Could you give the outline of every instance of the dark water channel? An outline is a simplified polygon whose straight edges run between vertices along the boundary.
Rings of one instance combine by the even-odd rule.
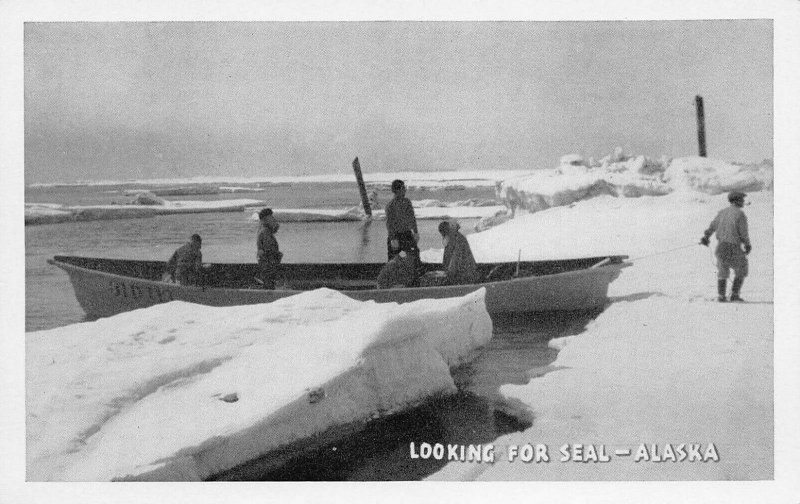
[[[336,436],[335,441],[309,446],[295,446],[250,462],[219,476],[227,480],[288,481],[408,481],[419,480],[435,473],[446,465],[446,460],[411,458],[410,443],[450,444],[467,445],[489,444],[502,435],[527,429],[535,420],[529,410],[517,401],[505,399],[500,395],[499,386],[506,384],[525,384],[531,380],[536,368],[550,364],[556,359],[557,351],[547,346],[550,339],[579,334],[600,311],[593,311],[522,314],[495,318],[493,339],[478,354],[474,360],[451,371],[460,392],[452,396],[434,398],[415,408],[350,429],[346,435]],[[280,467],[275,467],[275,460],[282,460]]]

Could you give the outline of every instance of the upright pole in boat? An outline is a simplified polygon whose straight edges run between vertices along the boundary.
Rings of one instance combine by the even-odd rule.
[[[371,209],[362,175],[360,164],[357,157],[353,160],[352,164],[356,177],[357,182],[364,211],[368,218],[371,219],[372,215],[371,213]]]
[[[518,252],[518,259],[514,276],[517,277],[519,276],[520,269],[521,255],[521,249],[519,249]]]
[[[699,149],[699,157],[706,157],[705,125],[704,116],[703,98],[697,94],[695,98],[697,121],[697,130]]]

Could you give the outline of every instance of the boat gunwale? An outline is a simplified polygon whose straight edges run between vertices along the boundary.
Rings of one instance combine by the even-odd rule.
[[[378,289],[377,287],[369,289],[330,289],[342,292],[364,294],[389,290],[396,292],[414,292],[450,289],[480,288],[492,285],[512,285],[543,278],[567,277],[590,274],[594,271],[605,274],[611,269],[622,269],[633,265],[626,255],[595,256],[601,258],[619,259],[619,262],[610,262],[595,268],[591,266],[565,271],[539,275],[532,275],[496,280],[487,280],[479,283],[409,287],[402,287],[390,289]],[[124,275],[76,265],[58,260],[59,257],[97,260],[126,261],[144,263],[159,263],[163,261],[91,258],[91,257],[58,255],[51,259],[47,259],[47,263],[60,268],[69,273],[70,269],[85,272],[107,278],[128,279],[151,285],[166,286],[193,291],[205,292],[210,290],[220,292],[268,292],[271,290],[252,288],[237,288],[208,286],[182,285],[161,280],[154,280],[131,275]],[[279,293],[297,294],[310,291],[315,289],[275,289],[270,292]],[[210,263],[214,265],[227,266],[234,266],[245,263]],[[501,263],[478,263],[486,265],[508,265],[514,262],[503,262]],[[304,265],[327,265],[327,263],[290,263]],[[521,264],[532,264],[538,261],[522,261]],[[379,263],[346,263],[350,264],[381,264]],[[331,267],[336,267],[337,263],[331,263]],[[574,258],[578,260],[588,258]],[[557,259],[551,262],[559,262]]]

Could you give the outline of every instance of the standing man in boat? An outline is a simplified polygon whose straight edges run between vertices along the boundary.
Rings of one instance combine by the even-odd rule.
[[[411,201],[405,197],[406,189],[404,182],[398,179],[392,182],[391,187],[394,197],[387,205],[385,209],[386,223],[388,234],[387,240],[388,258],[390,260],[402,251],[406,252],[417,268],[419,264],[419,252],[418,245],[419,235],[415,215]]]
[[[166,264],[166,271],[173,281],[183,285],[199,285],[202,272],[202,254],[201,250],[202,240],[199,234],[193,234],[188,242],[177,249]]]
[[[458,224],[454,222],[444,221],[439,224],[438,229],[442,237],[444,244],[443,265],[446,276],[445,283],[450,285],[478,283],[479,275],[476,263],[468,241],[464,235],[460,233]]]
[[[278,231],[279,225],[273,216],[273,211],[269,208],[264,208],[259,213],[260,227],[257,240],[257,253],[260,279],[265,289],[275,289],[275,281],[278,269],[278,264],[281,262],[283,255],[279,250],[279,245],[274,235]]]
[[[705,246],[709,246],[709,237],[715,232],[718,243],[715,253],[717,259],[718,277],[718,302],[727,302],[726,291],[730,269],[734,270],[735,275],[732,286],[730,301],[735,302],[743,302],[740,292],[744,279],[748,273],[748,263],[747,256],[752,250],[749,238],[747,218],[742,209],[744,205],[745,193],[734,191],[728,194],[730,206],[720,211],[705,231],[700,243]]]

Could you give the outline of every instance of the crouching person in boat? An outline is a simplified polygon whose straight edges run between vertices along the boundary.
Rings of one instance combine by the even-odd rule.
[[[418,285],[418,275],[416,267],[416,261],[404,251],[401,251],[391,259],[380,271],[377,280],[377,287],[380,289],[386,289],[402,287],[412,287]]]
[[[269,208],[265,208],[259,212],[260,228],[257,240],[257,254],[260,279],[265,289],[275,289],[275,282],[278,270],[278,266],[282,259],[283,255],[279,250],[279,246],[275,236],[278,230],[279,226],[273,215],[273,211]]]
[[[442,237],[444,245],[443,262],[444,273],[445,277],[442,283],[452,285],[477,283],[480,279],[476,263],[468,241],[464,235],[460,233],[458,224],[454,222],[444,221],[439,224],[438,229]]]
[[[202,239],[198,234],[193,234],[188,242],[177,249],[166,264],[166,274],[170,277],[173,282],[177,282],[181,285],[200,285],[202,277],[202,251],[201,253]]]

